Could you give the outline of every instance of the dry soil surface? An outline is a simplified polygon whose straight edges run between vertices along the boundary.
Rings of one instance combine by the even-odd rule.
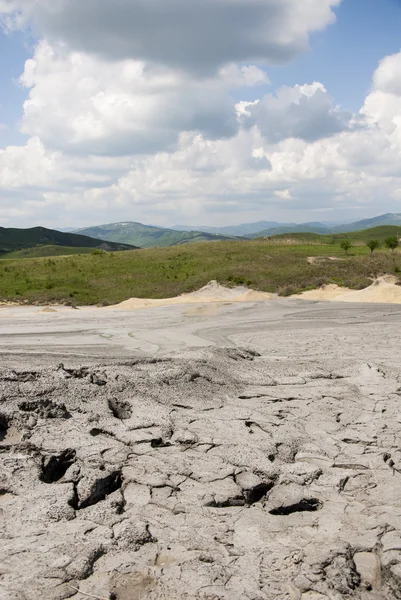
[[[27,307],[2,308],[0,326],[0,600],[50,600],[96,598],[120,600],[339,600],[343,598],[374,600],[401,599],[401,371],[399,362],[401,309],[400,305],[320,303],[275,298],[266,302],[227,303],[187,306],[172,306],[132,311],[55,309],[54,314]]]

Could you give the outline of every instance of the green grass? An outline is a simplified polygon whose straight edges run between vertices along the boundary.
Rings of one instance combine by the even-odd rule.
[[[370,257],[368,248],[362,246],[351,249],[352,255],[347,257],[337,244],[309,244],[282,245],[263,240],[244,242],[222,242],[202,243],[169,248],[31,259],[17,260],[3,259],[0,263],[0,299],[25,302],[46,303],[58,302],[82,305],[116,303],[133,296],[159,298],[170,297],[197,289],[214,279],[225,285],[245,284],[256,289],[288,295],[300,290],[314,288],[326,283],[335,283],[357,289],[371,284],[370,278],[381,274],[401,272],[401,255],[399,251],[393,254],[381,250]],[[336,256],[345,259],[340,261],[321,261],[310,265],[306,258],[311,256],[327,257]]]
[[[369,240],[376,239],[381,243],[384,243],[385,239],[392,236],[398,236],[401,232],[401,227],[393,226],[379,226],[374,228],[347,233],[329,234],[322,235],[317,233],[306,232],[298,233],[289,233],[272,236],[269,240],[281,242],[290,240],[299,243],[335,244],[339,244],[341,240],[347,239],[356,244],[366,244]]]
[[[62,256],[93,253],[94,249],[92,248],[70,247],[48,245],[46,246],[39,246],[22,250],[11,252],[4,254],[0,254],[0,260],[8,259],[21,259],[45,257]]]

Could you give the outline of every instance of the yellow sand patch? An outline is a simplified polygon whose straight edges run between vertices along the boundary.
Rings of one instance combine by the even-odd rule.
[[[272,294],[252,290],[245,287],[227,288],[219,284],[215,281],[211,281],[205,286],[197,291],[171,298],[163,299],[150,299],[132,298],[114,306],[113,308],[117,308],[125,310],[133,310],[137,309],[171,305],[184,304],[203,303],[226,302],[230,303],[235,302],[245,302],[264,301],[272,299]]]
[[[384,276],[374,281],[370,286],[362,290],[352,290],[334,285],[328,285],[316,290],[307,291],[295,297],[307,300],[326,300],[338,302],[371,303],[386,303],[401,304],[401,286],[396,285],[397,278],[393,276]]]

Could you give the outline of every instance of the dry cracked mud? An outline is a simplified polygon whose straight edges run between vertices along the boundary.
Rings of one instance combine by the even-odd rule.
[[[401,598],[401,371],[397,358],[373,361],[367,356],[331,356],[281,356],[273,351],[257,351],[250,346],[193,348],[162,354],[97,361],[65,358],[61,364],[51,358],[33,367],[28,359],[13,368],[7,359],[0,370],[0,600],[56,600],[94,597],[112,600],[271,600],[338,600],[344,598],[374,600]]]

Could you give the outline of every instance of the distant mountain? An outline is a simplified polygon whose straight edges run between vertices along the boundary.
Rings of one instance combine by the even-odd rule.
[[[127,243],[137,245],[143,248],[158,247],[164,247],[187,243],[191,243],[203,241],[213,241],[235,239],[235,237],[207,233],[193,230],[185,232],[164,228],[147,225],[135,222],[122,222],[96,226],[77,230],[76,233],[113,242]]]
[[[110,243],[110,242],[72,233],[66,233],[41,227],[30,228],[28,229],[6,228],[0,227],[0,253],[5,253],[32,248],[39,246],[56,246],[80,248],[87,248],[100,249],[108,251],[131,250],[136,249],[136,246],[123,243]]]
[[[194,226],[178,225],[174,225],[171,229],[179,231],[197,231],[223,235],[240,237],[259,232],[266,229],[275,228],[282,226],[294,226],[295,223],[288,224],[286,223],[281,223],[273,221],[260,221],[258,222],[241,224],[237,226],[224,226],[220,227],[200,226],[192,227]]]
[[[296,233],[313,233],[326,235],[329,234],[346,233],[365,230],[381,226],[401,226],[401,214],[388,213],[376,217],[355,222],[330,227],[328,223],[315,222],[311,222],[294,225],[295,224],[283,224],[277,227],[266,228],[255,233],[246,235],[245,237],[253,239],[260,237],[268,237],[278,235]]]
[[[266,229],[253,234],[248,235],[245,237],[252,239],[263,237],[267,237],[285,234],[298,233],[304,233],[327,234],[331,232],[328,228],[323,225],[319,223],[306,223],[302,224],[293,226],[284,226],[273,228]]]
[[[401,226],[401,213],[385,213],[387,214],[380,215],[376,217],[338,226],[332,228],[331,231],[335,233],[343,233],[362,230],[384,225],[388,225]]]
[[[290,235],[293,240],[304,243],[316,242],[326,244],[335,243],[347,239],[352,243],[365,243],[371,240],[377,240],[381,243],[384,243],[387,238],[399,235],[399,229],[397,226],[385,225],[372,228],[349,232],[322,234],[303,232],[296,232],[289,234],[287,233],[270,236],[270,239],[279,242],[285,239]]]

